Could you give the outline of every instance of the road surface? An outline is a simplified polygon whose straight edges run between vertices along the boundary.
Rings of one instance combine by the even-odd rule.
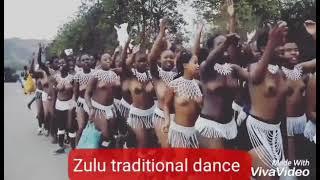
[[[35,103],[32,107],[32,112],[26,106],[27,102],[31,99],[33,95],[29,96],[24,95],[19,83],[5,83],[4,86],[4,180],[22,180],[20,179],[29,180],[69,180],[67,172],[67,154],[59,155],[54,155],[52,152],[58,148],[58,144],[51,144],[48,137],[43,136],[37,136],[37,127],[38,129],[37,121],[35,117]]]

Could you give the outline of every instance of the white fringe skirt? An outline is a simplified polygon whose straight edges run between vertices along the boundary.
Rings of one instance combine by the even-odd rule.
[[[164,122],[165,118],[164,113],[159,107],[156,107],[154,111],[152,123],[153,123],[153,127],[156,128],[161,128],[161,126]],[[174,120],[175,114],[170,114],[170,119],[172,122],[173,118]]]
[[[120,104],[121,100],[114,98],[114,104],[117,109],[119,109]]]
[[[130,108],[128,116],[128,121],[127,119],[128,125],[132,128],[151,128],[153,127],[152,122],[153,115],[155,107],[155,105],[154,105],[150,108],[146,110],[143,110],[135,107],[131,105]]]
[[[286,121],[287,123],[287,135],[290,136],[294,136],[296,134],[303,134],[304,132],[305,127],[307,120],[305,113],[304,115],[303,115],[299,117],[287,117]]]
[[[66,101],[62,101],[58,99],[57,99],[55,104],[55,108],[58,110],[62,111],[74,109],[72,108],[76,107],[76,102],[72,99]]]
[[[229,140],[236,138],[238,130],[237,129],[237,125],[235,120],[233,119],[229,122],[225,124],[222,124],[215,121],[204,118],[199,116],[195,124],[195,128],[199,133],[202,136],[208,138],[223,138]]]
[[[280,123],[276,124],[269,124],[265,122],[260,121],[249,115],[246,122],[249,138],[253,147],[253,148],[257,154],[264,164],[273,169],[277,168],[278,167],[273,164],[274,161],[278,161],[281,162],[285,159],[284,154],[282,139],[282,137],[280,127]]]
[[[237,112],[238,112],[238,116],[236,120],[237,125],[240,126],[242,123],[247,117],[248,116],[247,113],[244,112],[243,107],[239,105],[234,101],[232,103],[232,109]],[[234,116],[235,118],[235,114],[234,112]]]
[[[113,104],[106,106],[101,104],[97,102],[92,99],[91,98],[91,102],[93,107],[95,111],[94,117],[99,116],[101,118],[106,118],[104,119],[108,120],[112,118],[115,118],[116,117],[116,113],[115,109],[116,111],[114,104]]]
[[[197,130],[193,127],[187,127],[180,125],[176,124],[174,120],[170,122],[170,125],[168,135],[168,141],[171,147],[174,148],[199,148],[199,144],[197,134]]]
[[[128,116],[130,108],[131,105],[123,98],[120,100],[119,106],[118,104],[118,109],[120,113],[120,115],[124,118]]]
[[[309,120],[306,124],[304,131],[304,136],[312,142],[312,141],[316,142],[314,141],[316,138],[316,124],[313,122]]]
[[[76,112],[80,112],[78,111],[82,110],[87,113],[89,113],[89,109],[86,103],[84,98],[80,97],[78,97],[77,103]]]

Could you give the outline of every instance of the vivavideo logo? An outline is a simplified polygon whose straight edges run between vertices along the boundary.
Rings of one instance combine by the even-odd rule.
[[[240,151],[226,150],[177,149],[135,149],[103,150],[81,150],[73,150],[69,155],[69,165],[68,169],[70,180],[96,180],[100,179],[133,180],[141,180],[145,179],[160,180],[196,179],[206,180],[216,179],[214,180],[234,179],[249,180],[251,176],[251,159],[248,153]]]

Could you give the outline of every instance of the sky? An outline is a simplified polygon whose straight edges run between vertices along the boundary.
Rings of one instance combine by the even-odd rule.
[[[81,0],[4,0],[4,37],[9,38],[16,37],[26,39],[43,39],[52,40],[57,33],[60,26],[67,22],[71,20],[76,13],[81,3]],[[188,7],[187,3],[179,6],[179,12],[183,14],[184,18],[189,25],[185,27],[190,31],[194,31],[196,27],[193,23],[192,18],[195,17],[195,13],[192,8]],[[192,39],[192,36],[189,37]]]
[[[78,7],[81,3],[81,0],[4,0],[4,38],[8,38],[17,37],[25,39],[31,39],[29,38],[39,39],[43,39],[52,40],[56,34],[59,27],[63,24],[69,21],[74,16],[77,11]]]

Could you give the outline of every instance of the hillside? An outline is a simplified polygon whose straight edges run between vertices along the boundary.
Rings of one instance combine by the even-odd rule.
[[[13,38],[9,38],[11,39],[4,39],[4,66],[12,68],[18,70],[18,69],[22,69],[24,65],[28,64],[28,61],[30,61],[32,56],[32,52],[37,52],[39,42],[44,43],[48,43],[48,41],[47,40],[27,39]]]

